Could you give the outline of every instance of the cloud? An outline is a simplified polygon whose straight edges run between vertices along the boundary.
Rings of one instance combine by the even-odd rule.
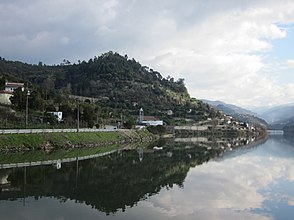
[[[287,86],[279,83],[263,72],[270,65],[266,60],[266,56],[272,49],[272,41],[276,39],[282,39],[287,37],[287,29],[281,28],[279,24],[293,24],[294,20],[294,1],[286,0],[279,2],[273,0],[241,1],[230,0],[222,1],[202,1],[188,0],[181,4],[177,0],[147,1],[126,0],[96,1],[87,0],[83,1],[69,0],[59,1],[55,0],[49,1],[42,0],[38,1],[27,0],[23,1],[0,2],[0,54],[9,59],[16,59],[36,63],[41,60],[45,63],[53,64],[59,63],[65,58],[73,62],[83,59],[87,60],[96,55],[112,50],[133,57],[141,63],[159,71],[165,76],[169,75],[186,79],[188,89],[192,96],[200,98],[218,99],[241,105],[264,105],[269,103],[278,104],[292,100],[293,96],[286,97],[287,93]]]
[[[294,60],[287,60],[287,65],[290,67],[294,67]]]

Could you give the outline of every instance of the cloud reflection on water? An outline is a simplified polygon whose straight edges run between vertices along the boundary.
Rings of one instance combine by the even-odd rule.
[[[162,190],[161,193],[143,202],[153,210],[172,218],[181,219],[194,219],[196,215],[198,219],[272,219],[269,213],[272,207],[268,207],[268,201],[274,204],[278,200],[286,202],[290,206],[294,206],[294,195],[288,196],[289,191],[278,192],[281,180],[287,180],[288,184],[294,184],[294,172],[293,168],[294,164],[293,157],[294,149],[290,145],[282,144],[275,140],[271,139],[257,148],[245,154],[231,158],[226,158],[220,161],[213,161],[191,169],[189,172],[184,184],[184,189],[175,188],[172,190]],[[271,191],[276,189],[276,193]]]

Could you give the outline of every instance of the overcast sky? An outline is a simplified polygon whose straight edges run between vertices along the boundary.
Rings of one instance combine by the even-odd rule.
[[[176,78],[184,78],[190,94],[194,97],[204,99],[219,100],[245,107],[285,104],[294,102],[294,0],[147,0],[37,0],[0,0],[0,56],[10,60],[17,60],[36,64],[40,61],[46,64],[60,64],[64,58],[77,63],[77,60],[88,60],[110,50],[124,54],[162,73],[165,77],[170,75]]]

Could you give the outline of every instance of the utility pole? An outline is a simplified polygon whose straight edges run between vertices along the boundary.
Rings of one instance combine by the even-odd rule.
[[[77,99],[77,132],[79,132],[79,102]]]
[[[27,128],[28,124],[28,97],[30,94],[30,93],[28,89],[28,85],[27,83],[26,97],[26,102],[25,117],[25,128]]]

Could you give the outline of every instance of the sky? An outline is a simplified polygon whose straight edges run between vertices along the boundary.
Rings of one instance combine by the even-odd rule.
[[[0,0],[0,56],[8,60],[17,60],[29,63],[36,64],[40,61],[47,65],[60,64],[65,58],[75,64],[79,60],[88,60],[109,51],[114,51],[132,58],[149,67],[160,72],[165,77],[184,78],[186,85],[191,96],[200,99],[218,100],[244,107],[272,106],[290,103],[294,103],[294,0],[153,0],[49,0]]]

